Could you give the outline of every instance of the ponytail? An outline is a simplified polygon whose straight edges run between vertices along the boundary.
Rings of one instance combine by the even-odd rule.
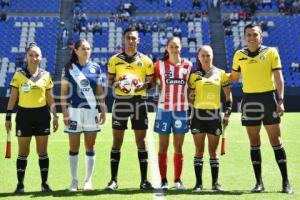
[[[77,53],[76,55],[74,48],[71,53],[71,55],[69,59],[65,65],[65,69],[68,70],[72,68],[72,64],[78,62],[78,60]]]

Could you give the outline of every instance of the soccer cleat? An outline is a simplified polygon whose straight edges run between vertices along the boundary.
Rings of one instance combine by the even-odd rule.
[[[293,194],[293,191],[289,183],[285,183],[284,185],[283,183],[282,189],[282,193]]]
[[[74,192],[78,190],[78,181],[76,180],[72,180],[71,184],[69,188],[69,191]]]
[[[175,180],[174,187],[177,191],[178,190],[185,190],[186,189],[182,181],[180,180],[176,181]]]
[[[212,190],[219,191],[224,191],[224,190],[220,184],[219,183],[215,183],[212,187]]]
[[[42,184],[41,187],[41,191],[44,192],[52,192],[52,190],[49,185],[45,183],[46,184]]]
[[[167,191],[168,189],[168,184],[167,180],[162,180],[161,183],[161,188],[163,191]]]
[[[118,185],[116,180],[111,180],[108,184],[106,188],[104,189],[109,190],[114,190],[118,189]]]
[[[84,182],[84,186],[83,190],[88,191],[89,190],[93,190],[92,182],[90,181],[86,181]]]
[[[154,189],[151,183],[146,180],[142,182],[141,181],[140,188],[142,190],[153,190]]]
[[[203,186],[198,184],[196,184],[192,190],[195,192],[199,192],[203,190]]]
[[[250,191],[253,193],[259,193],[264,191],[264,187],[263,183],[257,183],[253,189]]]
[[[14,192],[14,194],[23,194],[24,192],[24,185],[22,184],[17,184],[17,186]]]

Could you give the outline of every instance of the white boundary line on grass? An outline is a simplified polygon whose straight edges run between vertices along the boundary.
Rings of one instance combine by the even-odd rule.
[[[150,126],[147,131],[147,139],[149,156],[150,160],[151,176],[153,187],[155,188],[153,192],[153,199],[156,200],[164,200],[164,193],[160,188],[160,179],[158,163],[157,156],[155,149],[155,145],[153,133],[151,130],[152,130]]]

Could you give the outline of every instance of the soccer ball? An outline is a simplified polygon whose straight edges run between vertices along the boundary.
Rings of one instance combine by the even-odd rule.
[[[127,74],[122,76],[119,78],[119,88],[125,93],[135,92],[134,91],[135,89],[141,87],[143,84],[141,80],[137,77],[131,74]]]

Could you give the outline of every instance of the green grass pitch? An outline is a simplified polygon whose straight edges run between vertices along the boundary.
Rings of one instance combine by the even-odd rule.
[[[226,132],[227,142],[227,150],[225,156],[219,156],[220,160],[220,172],[219,181],[226,191],[222,193],[217,193],[210,190],[211,186],[211,180],[208,154],[207,149],[204,158],[203,181],[204,187],[204,191],[198,193],[190,192],[195,183],[193,165],[194,146],[191,134],[187,134],[184,143],[184,166],[182,179],[187,189],[186,191],[180,191],[170,190],[165,194],[151,191],[147,192],[143,192],[138,189],[140,181],[139,167],[137,157],[137,152],[133,132],[130,130],[126,131],[125,138],[121,153],[121,159],[119,173],[119,190],[112,192],[103,190],[110,178],[110,167],[109,158],[112,141],[111,124],[111,115],[107,114],[107,120],[104,126],[102,126],[102,132],[98,135],[96,143],[96,163],[93,180],[94,191],[80,191],[73,193],[67,191],[70,181],[70,173],[68,157],[68,141],[67,134],[63,133],[63,127],[62,116],[60,119],[60,126],[58,132],[52,133],[49,139],[48,153],[50,158],[49,183],[54,192],[49,194],[44,194],[40,192],[40,178],[38,164],[38,159],[35,148],[35,142],[33,137],[25,178],[25,189],[26,193],[21,197],[12,195],[17,182],[15,166],[17,154],[17,141],[15,136],[13,136],[12,147],[12,159],[4,159],[5,149],[6,134],[4,126],[4,114],[0,115],[1,126],[0,127],[0,199],[56,199],[60,198],[65,199],[107,199],[111,200],[120,199],[141,199],[145,200],[156,199],[162,199],[173,200],[182,199],[187,200],[191,199],[212,200],[255,200],[259,199],[270,200],[300,199],[300,143],[299,136],[300,124],[299,126],[300,113],[286,113],[281,123],[283,144],[287,152],[289,176],[295,195],[288,195],[280,193],[281,187],[281,178],[279,170],[275,161],[273,151],[268,141],[267,135],[263,129],[261,133],[262,140],[263,178],[265,185],[265,192],[261,194],[252,194],[248,191],[254,186],[255,180],[250,161],[249,148],[249,143],[245,129],[240,125],[240,113],[234,113],[231,118],[230,124]],[[79,171],[80,188],[82,188],[85,170],[84,157],[84,145],[81,141]],[[150,181],[154,183],[153,178],[158,177],[157,162],[149,159],[149,165],[148,176]],[[173,176],[172,157],[172,143],[170,140],[168,173],[169,183],[172,187]],[[155,152],[151,153],[157,158],[158,138],[156,134],[151,131]],[[150,125],[152,130],[154,119],[154,113],[150,113]]]

